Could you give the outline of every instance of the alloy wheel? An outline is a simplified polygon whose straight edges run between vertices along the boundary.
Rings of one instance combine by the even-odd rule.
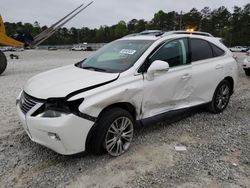
[[[216,107],[221,110],[225,108],[227,105],[229,101],[230,95],[230,89],[228,85],[227,84],[223,84],[219,89],[216,96]]]
[[[129,147],[133,137],[133,124],[131,120],[127,117],[119,117],[112,122],[107,132],[105,142],[105,146],[108,152],[111,156],[119,156],[129,149]]]

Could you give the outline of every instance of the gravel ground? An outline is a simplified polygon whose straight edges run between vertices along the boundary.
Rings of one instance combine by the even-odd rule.
[[[22,128],[15,111],[15,99],[25,82],[32,76],[49,69],[76,62],[86,56],[87,52],[51,51],[32,51],[19,52],[21,60],[9,60],[7,71],[1,76],[0,86],[1,90],[0,97],[0,187],[101,187],[186,187],[209,187],[213,188],[226,187],[250,187],[250,77],[247,78],[241,69],[239,69],[240,74],[239,83],[227,109],[222,114],[214,115],[200,109],[188,110],[184,116],[180,114],[165,122],[143,127],[136,127],[135,134],[131,149],[121,157],[113,158],[107,155],[95,156],[88,154],[80,154],[72,156],[62,156],[44,147],[30,141]],[[186,146],[187,150],[180,152],[175,151],[174,147],[179,145]],[[240,60],[243,56],[238,54]]]

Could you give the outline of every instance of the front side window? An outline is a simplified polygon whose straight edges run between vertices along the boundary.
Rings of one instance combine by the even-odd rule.
[[[161,47],[149,60],[151,65],[155,60],[161,60],[166,62],[169,63],[169,66],[172,67],[188,64],[189,62],[188,42],[186,38],[181,38],[183,39],[178,39],[168,42]]]
[[[208,59],[213,57],[213,54],[212,49],[210,45],[207,41],[200,39],[190,39],[191,55],[192,53],[191,58],[193,63],[194,62],[196,61]]]
[[[110,72],[122,72],[130,68],[135,63],[154,41],[148,40],[117,40],[105,46],[89,57],[83,61],[75,65],[77,66],[77,67],[85,69],[89,69],[97,71]]]

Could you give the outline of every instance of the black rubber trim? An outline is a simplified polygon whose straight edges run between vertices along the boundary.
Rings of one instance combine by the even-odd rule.
[[[160,114],[158,114],[154,116],[139,120],[136,121],[136,123],[143,125],[147,125],[164,121],[168,120],[177,115],[180,115],[180,117],[187,115],[190,111],[194,110],[199,109],[206,106],[206,105],[210,103],[204,103],[192,107],[188,107],[180,109],[168,111]]]
[[[90,116],[90,115],[79,112],[76,114],[74,114],[84,119],[94,122],[96,122],[97,118],[97,117]]]
[[[106,85],[115,81],[119,78],[120,74],[117,76],[118,77],[114,79],[106,82],[91,86],[78,90],[75,91],[71,93],[66,96],[66,99],[68,99],[74,96],[87,91],[100,87]]]

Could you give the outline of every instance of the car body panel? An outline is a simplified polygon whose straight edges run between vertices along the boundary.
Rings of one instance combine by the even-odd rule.
[[[193,94],[190,99],[191,104],[190,105],[194,106],[199,104],[206,103],[211,101],[215,90],[218,84],[213,84],[216,83],[220,83],[225,77],[225,58],[220,57],[218,58],[213,58],[199,61],[195,62],[192,63],[193,67],[192,68],[194,84],[194,90]]]
[[[81,152],[85,150],[86,143],[86,139],[82,139],[87,137],[88,133],[93,125],[94,122],[81,118],[72,114],[63,117],[57,118],[44,118],[32,117],[30,114],[24,115],[20,108],[19,103],[17,106],[17,111],[22,125],[27,134],[30,138],[33,141],[49,148],[60,154],[68,155]],[[61,140],[53,139],[47,134],[52,133],[58,134]]]
[[[189,107],[189,99],[193,92],[194,86],[192,76],[192,65],[185,65],[171,68],[169,71],[162,72],[155,75],[153,80],[144,79],[143,95],[142,112],[142,118],[147,118],[159,114],[172,110]]]
[[[102,87],[97,88],[94,90],[90,90],[80,94],[74,96],[74,97],[70,98],[70,100],[75,100],[80,98],[84,98],[86,100],[79,106],[79,110],[84,113],[88,114],[92,116],[97,117],[103,109],[113,104],[122,103],[128,103],[134,106],[136,111],[136,119],[140,119],[140,112],[142,100],[143,92],[143,77],[142,75],[132,76],[126,76],[124,75],[119,77],[119,79],[113,82]]]
[[[87,70],[79,68],[74,65],[69,65],[56,69],[39,74],[28,81],[24,87],[25,92],[32,96],[37,96],[35,97],[41,99],[65,97],[72,92],[81,89],[85,88],[116,79],[119,75],[119,73],[108,73],[98,72],[90,70]]]

